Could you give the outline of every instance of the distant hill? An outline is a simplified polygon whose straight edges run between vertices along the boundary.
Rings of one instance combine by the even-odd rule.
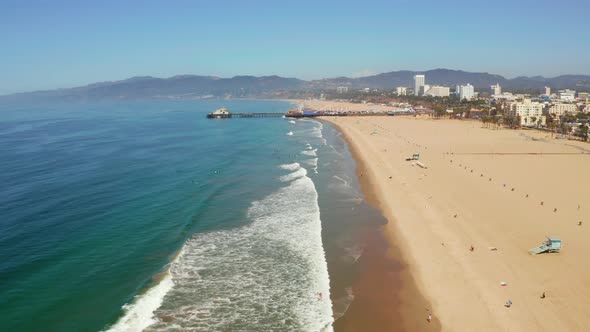
[[[250,96],[277,91],[287,91],[301,89],[307,82],[298,79],[273,76],[256,77],[252,76],[237,76],[230,78],[222,78],[210,76],[180,75],[168,78],[157,78],[148,76],[134,77],[120,81],[95,83],[86,86],[64,89],[31,92],[0,96],[0,101],[37,100],[47,100],[66,101],[89,100],[137,99],[160,98],[200,98],[206,96],[221,96],[225,95],[240,96]]]
[[[556,89],[572,88],[577,90],[586,91],[590,90],[590,75],[565,75],[552,78],[545,78],[540,76],[532,77],[519,77],[512,79],[506,79],[504,76],[487,73],[476,73],[457,70],[441,69],[436,69],[421,72],[409,71],[399,71],[384,73],[372,76],[357,78],[346,78],[342,77],[315,81],[311,84],[317,87],[324,86],[334,87],[336,86],[347,85],[353,88],[361,88],[392,89],[398,86],[402,86],[413,87],[413,76],[417,74],[424,74],[426,77],[426,84],[435,85],[441,85],[454,87],[459,84],[464,84],[471,83],[476,89],[489,91],[490,86],[494,84],[499,83],[503,88],[511,90],[529,90],[533,89],[540,90],[547,86]]]
[[[164,98],[179,98],[183,99],[230,95],[237,97],[271,96],[276,91],[323,90],[334,89],[338,86],[348,86],[354,89],[363,88],[392,89],[398,86],[413,87],[413,76],[418,73],[425,74],[427,84],[452,86],[471,83],[476,89],[488,91],[490,85],[498,83],[506,90],[535,90],[540,91],[546,86],[556,89],[570,88],[580,91],[590,91],[590,75],[566,75],[550,78],[538,76],[507,79],[502,76],[488,73],[478,73],[444,69],[435,69],[422,72],[408,71],[395,71],[366,77],[356,78],[341,77],[318,80],[306,81],[295,78],[288,78],[277,76],[237,76],[230,78],[222,78],[210,76],[182,75],[166,78],[159,78],[147,76],[134,77],[120,81],[94,83],[86,86],[64,89],[31,92],[0,96],[0,101],[44,101],[48,100],[65,101]]]

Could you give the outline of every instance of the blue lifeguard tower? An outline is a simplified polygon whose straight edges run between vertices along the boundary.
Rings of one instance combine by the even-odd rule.
[[[549,237],[547,237],[545,241],[539,246],[535,248],[529,250],[529,254],[534,255],[536,255],[542,253],[559,253],[562,247],[562,242],[559,238],[552,236]]]

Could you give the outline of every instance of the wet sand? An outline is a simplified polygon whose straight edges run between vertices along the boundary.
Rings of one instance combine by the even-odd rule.
[[[404,262],[400,251],[396,246],[397,241],[391,233],[385,231],[385,226],[379,227],[367,227],[360,232],[358,240],[362,245],[364,249],[357,263],[357,270],[354,274],[353,287],[354,299],[343,316],[337,319],[334,325],[336,331],[350,332],[355,331],[440,331],[440,325],[435,316],[430,323],[426,319],[430,305],[419,292],[407,266]],[[338,125],[332,124],[341,131],[356,162],[356,174],[359,180],[365,201],[375,208],[380,209],[380,201],[376,194],[368,172],[363,159],[358,156],[357,147],[350,142],[346,132],[341,130]]]

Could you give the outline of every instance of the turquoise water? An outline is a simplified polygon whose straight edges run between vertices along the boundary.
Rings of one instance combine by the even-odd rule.
[[[328,252],[331,268],[342,271],[359,257],[359,249],[345,230],[366,214],[357,200],[360,194],[354,177],[350,154],[334,129],[316,121],[277,118],[216,120],[205,120],[205,113],[224,105],[234,111],[269,112],[284,111],[291,106],[283,102],[257,101],[155,101],[146,102],[88,103],[0,107],[0,216],[0,331],[170,331],[251,330],[312,331],[331,330],[334,318],[342,315],[353,296],[341,281],[332,297],[323,241],[331,237]],[[353,205],[351,213],[326,208]],[[343,264],[339,256],[353,258]],[[345,214],[347,221],[337,224]]]

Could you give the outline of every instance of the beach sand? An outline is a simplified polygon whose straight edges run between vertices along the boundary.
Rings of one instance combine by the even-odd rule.
[[[323,119],[336,125],[347,139],[359,164],[359,175],[365,191],[388,219],[383,235],[388,240],[387,255],[402,258],[404,263],[395,268],[377,267],[370,269],[355,288],[355,301],[341,322],[335,323],[338,331],[362,330],[363,324],[371,324],[371,314],[390,311],[399,313],[400,329],[410,331],[437,330],[439,321],[443,331],[590,331],[590,264],[586,263],[590,255],[590,153],[590,144],[552,139],[549,134],[531,130],[484,129],[479,122],[471,121],[423,119],[399,116],[395,117],[329,117]],[[527,251],[543,242],[547,234],[560,237],[565,245],[561,253],[530,256]],[[390,277],[392,284],[402,285],[401,291],[377,293]],[[424,169],[404,159],[420,152],[420,159],[428,168]],[[427,309],[432,310],[433,322],[426,322]],[[384,254],[377,250],[373,258],[375,262]],[[513,304],[509,309],[503,306],[509,298]],[[375,309],[379,304],[386,304],[387,308]],[[380,330],[373,324],[367,330]]]

